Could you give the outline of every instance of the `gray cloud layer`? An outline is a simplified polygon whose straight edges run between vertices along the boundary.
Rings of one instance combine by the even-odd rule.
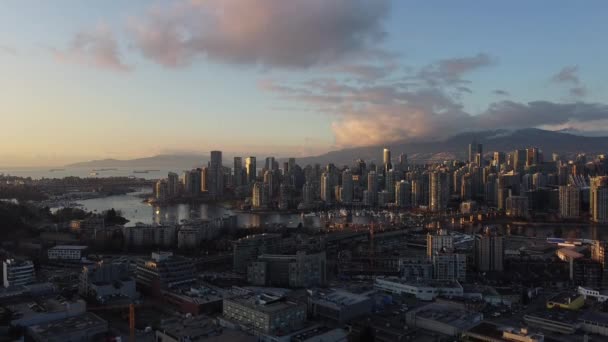
[[[462,85],[470,82],[465,79],[468,73],[493,64],[492,59],[483,53],[471,57],[447,59],[430,65],[403,77],[407,82],[381,80],[376,83],[358,84],[331,78],[323,78],[289,84],[278,83],[267,80],[259,85],[264,89],[279,95],[282,99],[300,102],[333,116],[332,130],[338,146],[374,145],[397,141],[439,139],[464,131],[503,128],[513,129],[535,127],[554,129],[567,129],[588,130],[593,127],[608,129],[608,105],[581,102],[567,103],[556,103],[548,101],[537,101],[526,103],[511,101],[500,101],[492,104],[480,114],[474,115],[465,111],[460,100],[461,94],[470,92],[469,88]],[[495,94],[503,96],[509,95],[505,90],[494,90]]]
[[[79,32],[75,35],[66,49],[51,49],[56,59],[62,62],[80,64],[119,72],[130,71],[132,67],[123,62],[120,53],[118,43],[113,33],[107,25],[100,24],[96,28]]]
[[[268,67],[298,68],[324,64],[330,64],[350,58],[380,56],[384,53],[374,48],[385,36],[382,24],[389,11],[389,2],[384,0],[211,0],[178,3],[169,8],[163,7],[152,8],[145,16],[131,20],[130,28],[137,48],[146,57],[167,67],[173,67],[187,65],[197,58],[206,58],[224,63],[253,64]]]

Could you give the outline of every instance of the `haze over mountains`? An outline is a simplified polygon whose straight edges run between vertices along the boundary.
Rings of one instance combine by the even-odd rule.
[[[497,130],[463,133],[444,139],[426,142],[403,142],[384,145],[351,148],[333,151],[321,155],[297,158],[298,164],[303,165],[318,163],[322,164],[333,163],[337,165],[350,165],[355,160],[360,158],[369,161],[381,161],[383,147],[390,147],[395,161],[401,153],[406,153],[409,160],[421,162],[465,158],[466,151],[469,143],[475,140],[483,145],[484,153],[490,153],[494,151],[510,151],[521,148],[532,147],[539,147],[545,154],[546,158],[550,158],[552,152],[557,152],[564,155],[570,155],[578,153],[596,154],[608,152],[608,137],[594,137],[582,136],[569,133],[544,130],[533,128],[510,131],[506,130]],[[66,165],[70,167],[163,167],[196,167],[206,163],[209,158],[208,152],[199,154],[166,154],[150,157],[126,160],[107,159],[90,161]],[[232,154],[224,154],[224,165],[231,165]],[[272,151],[265,155],[257,154],[258,160],[263,160],[264,157],[272,155]]]

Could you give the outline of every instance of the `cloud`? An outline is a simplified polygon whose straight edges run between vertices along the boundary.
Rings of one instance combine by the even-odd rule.
[[[14,47],[6,45],[0,45],[0,54],[13,55],[13,56],[17,55],[17,51]]]
[[[458,84],[463,84],[470,83],[470,81],[463,79],[465,75],[478,69],[492,65],[497,62],[487,54],[483,53],[480,53],[474,56],[444,59],[430,65],[421,69],[415,77],[424,81],[431,87],[440,86],[450,86]]]
[[[283,68],[306,68],[311,66],[332,64],[338,61],[357,60],[361,58],[384,58],[387,54],[378,48],[378,43],[382,42],[386,34],[382,25],[389,13],[389,0],[383,0],[219,0],[178,2],[168,6],[156,5],[143,16],[131,19],[129,26],[135,47],[146,57],[166,67],[185,66],[200,58],[226,63]]]
[[[504,128],[514,129],[534,127],[560,129],[566,127],[589,130],[604,126],[608,131],[608,105],[584,102],[560,103],[548,101],[535,101],[527,103],[512,101],[500,101],[490,104],[487,109],[476,115],[465,111],[460,97],[471,90],[460,82],[466,73],[487,64],[487,58],[459,58],[451,60],[460,62],[433,69],[440,72],[432,77],[441,81],[437,83],[405,83],[398,81],[383,81],[377,84],[348,82],[337,78],[326,77],[286,83],[271,81],[259,86],[265,90],[275,94],[280,98],[309,106],[330,115],[332,122],[331,127],[337,147],[377,145],[398,141],[437,140],[465,131]],[[504,97],[509,93],[498,89],[493,92]],[[419,76],[420,71],[412,70],[411,74]],[[591,123],[604,124],[595,127]],[[437,67],[443,63],[434,63]],[[406,79],[412,79],[410,74]]]
[[[588,94],[588,90],[584,85],[579,75],[579,66],[565,66],[556,74],[551,78],[551,81],[557,84],[567,84],[573,86],[569,89],[569,93],[572,97],[577,98],[583,97]]]
[[[64,49],[51,48],[51,50],[56,59],[61,62],[79,64],[97,68],[121,72],[131,71],[132,67],[124,62],[121,57],[117,40],[109,27],[103,23],[91,30],[79,31],[72,39],[68,46]]]
[[[581,97],[586,96],[588,92],[586,87],[582,86],[578,87],[574,87],[569,90],[571,95],[575,97]]]
[[[553,82],[558,83],[568,83],[577,85],[580,84],[580,79],[578,75],[579,70],[578,66],[565,66],[556,74],[551,78]]]
[[[500,89],[497,89],[493,91],[494,96],[495,95],[502,96],[510,96],[510,93],[508,91]]]

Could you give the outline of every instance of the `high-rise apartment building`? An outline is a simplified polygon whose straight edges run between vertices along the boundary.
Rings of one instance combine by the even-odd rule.
[[[434,234],[427,234],[427,257],[431,258],[432,256],[443,252],[443,253],[448,252],[452,252],[454,248],[453,241],[453,237],[440,230]]]
[[[590,207],[591,217],[592,221],[599,223],[604,223],[608,222],[608,176],[601,176],[599,177],[595,177],[591,179],[590,190]]]
[[[367,196],[367,201],[366,205],[373,206],[377,204],[378,190],[378,179],[377,174],[375,171],[371,171],[368,173]]]
[[[433,171],[430,175],[430,211],[444,211],[447,207],[449,196],[449,192],[448,173],[441,171]]]
[[[410,183],[404,180],[395,183],[395,203],[397,207],[402,208],[409,207],[411,199],[411,188]]]
[[[348,168],[342,172],[342,186],[340,195],[341,195],[340,199],[343,204],[351,204],[353,200],[354,196],[354,185],[352,172]]]
[[[483,272],[493,271],[498,272],[502,271],[503,269],[504,252],[503,237],[488,231],[483,234],[477,234],[475,237],[474,253],[475,251],[475,264],[478,271]]]
[[[483,149],[482,144],[477,143],[475,139],[471,144],[469,144],[468,153],[468,159],[469,163],[473,163],[477,161],[483,157]]]
[[[579,218],[581,205],[580,201],[581,197],[581,189],[574,185],[560,185],[559,188],[559,202],[560,214],[562,218]]]
[[[257,178],[257,172],[256,157],[251,156],[246,158],[246,166],[247,180],[248,184],[251,184],[255,182]]]

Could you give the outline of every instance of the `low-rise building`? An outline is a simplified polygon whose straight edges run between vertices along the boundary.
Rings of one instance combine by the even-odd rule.
[[[281,336],[302,328],[306,320],[306,304],[296,302],[288,300],[284,297],[267,294],[260,294],[249,293],[224,300],[223,305],[223,318],[237,325],[242,329],[253,334],[265,334]]]
[[[558,308],[562,309],[573,310],[577,310],[581,308],[585,303],[585,299],[583,295],[577,293],[563,292],[554,296],[547,301],[546,305],[548,309]]]
[[[136,276],[136,281],[141,290],[155,296],[160,296],[164,290],[191,285],[196,279],[196,274],[194,265],[192,260],[179,256],[174,256],[172,252],[153,252],[150,259],[141,259],[137,261]]]
[[[532,332],[523,327],[521,328],[503,327],[490,322],[485,321],[463,333],[463,340],[469,341],[498,342],[544,342],[544,335],[537,332]]]
[[[3,283],[4,287],[17,286],[27,285],[33,283],[35,280],[35,271],[33,263],[28,260],[24,260],[8,259],[3,262]]]
[[[429,330],[438,333],[450,336],[460,336],[463,332],[468,330],[480,323],[483,319],[483,314],[476,312],[463,309],[459,306],[444,304],[433,303],[414,309],[406,313],[406,322],[409,327]]]
[[[312,295],[309,300],[310,310],[313,317],[334,323],[344,323],[367,314],[371,313],[373,303],[369,297],[339,289],[332,289],[328,290],[323,290],[313,291]]]
[[[286,255],[276,254],[263,254],[258,257],[256,261],[251,263],[248,267],[248,281],[254,285],[260,286],[290,287],[294,288],[324,286],[326,282],[326,257],[325,252],[310,254],[303,252],[298,252],[295,254]]]
[[[558,309],[547,309],[524,315],[524,321],[530,326],[540,329],[567,335],[574,334],[577,330],[581,328],[582,324],[578,319],[578,313],[572,310]]]
[[[463,297],[463,287],[456,281],[438,281],[428,280],[410,281],[397,278],[376,278],[374,284],[375,289],[400,295],[407,294],[414,296],[419,300],[430,301],[434,300],[437,296],[456,297]]]
[[[34,325],[27,328],[27,333],[35,342],[53,342],[76,341],[92,341],[102,337],[108,330],[108,323],[98,316],[90,312],[86,312],[77,316],[70,317],[45,323]]]
[[[87,246],[71,245],[57,245],[57,246],[50,248],[47,253],[48,255],[48,259],[53,260],[61,260],[76,261],[80,260],[85,256],[85,252],[88,248]]]
[[[160,247],[173,247],[176,241],[177,228],[175,226],[153,225],[149,225],[141,223],[137,223],[134,227],[124,227],[123,230],[124,239],[127,246],[138,248],[159,246]]]
[[[30,300],[6,306],[13,313],[15,318],[11,321],[11,325],[15,326],[28,327],[33,325],[42,324],[84,314],[86,311],[86,303],[82,300],[71,301],[60,297],[56,297],[48,299],[41,299],[33,302]]]
[[[79,280],[79,293],[82,297],[93,299],[101,303],[106,303],[110,298],[119,297],[133,299],[138,297],[136,290],[136,282],[129,274],[128,266],[125,264],[112,264],[98,263],[83,267]]]
[[[165,321],[161,324],[160,328],[155,331],[155,337],[154,341],[159,342],[180,342],[187,341],[192,342],[207,341],[211,338],[216,341],[254,342],[257,341],[257,338],[240,331],[225,329],[218,325],[214,320],[206,316],[202,315],[183,319],[176,319]]]

